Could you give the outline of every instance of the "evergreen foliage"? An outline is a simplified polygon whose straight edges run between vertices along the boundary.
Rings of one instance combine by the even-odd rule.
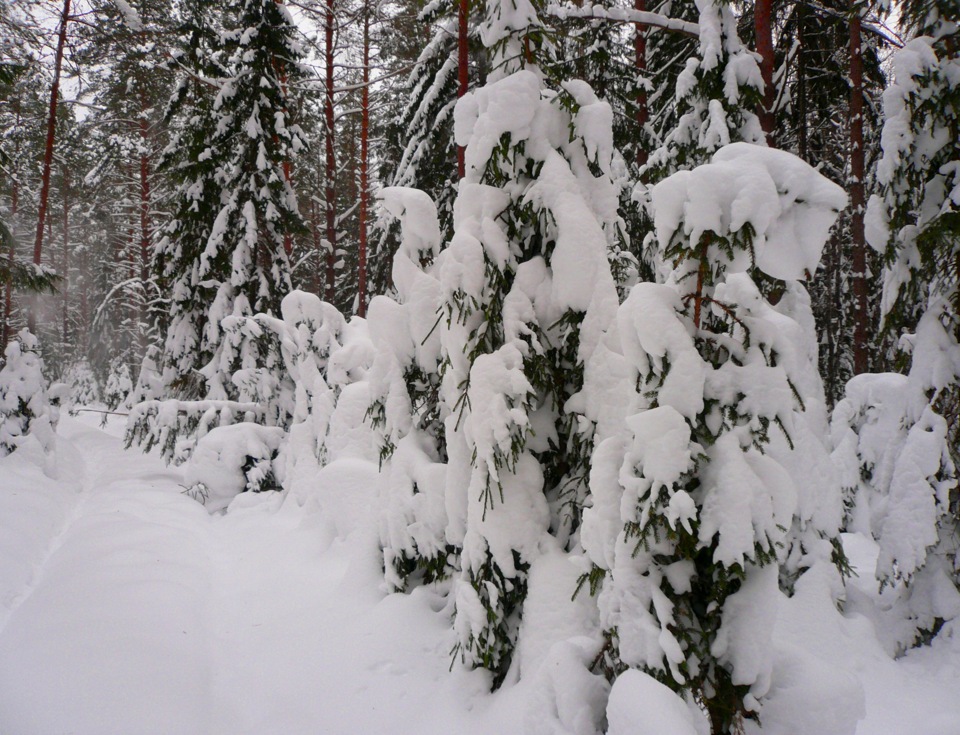
[[[910,361],[906,376],[862,376],[848,385],[846,399],[839,404],[834,419],[837,442],[846,459],[853,512],[866,516],[871,508],[885,506],[886,512],[860,524],[880,542],[879,580],[899,588],[898,612],[909,628],[897,635],[900,646],[933,636],[945,622],[960,615],[956,551],[957,467],[960,459],[957,417],[960,412],[960,147],[958,116],[960,112],[960,51],[960,14],[953,3],[911,2],[904,6],[906,25],[916,34],[894,57],[894,80],[884,94],[883,156],[877,168],[881,192],[871,198],[867,212],[868,240],[886,259],[882,309],[885,327],[898,335],[902,362]],[[883,394],[898,381],[898,401]]]
[[[687,58],[683,70],[676,77],[674,109],[661,117],[662,143],[651,155],[647,174],[653,184],[678,170],[688,169],[705,162],[715,150],[732,142],[743,141],[763,145],[764,137],[755,112],[762,99],[763,82],[756,58],[740,41],[733,6],[724,0],[701,0],[697,2],[700,37],[697,56]]]
[[[290,289],[289,261],[284,248],[285,237],[305,230],[283,166],[303,147],[298,127],[288,123],[292,100],[286,90],[300,72],[301,49],[294,40],[292,22],[283,7],[273,2],[246,2],[238,19],[240,30],[216,35],[198,6],[189,21],[191,75],[178,90],[176,104],[185,106],[186,129],[168,150],[168,163],[180,181],[176,196],[176,210],[157,249],[156,263],[173,292],[161,370],[165,384],[182,398],[201,398],[209,389],[199,370],[212,362],[224,338],[220,323],[224,317],[249,315],[257,311],[278,314],[281,299]],[[211,100],[203,86],[217,84],[216,96]],[[225,38],[227,50],[212,45]],[[221,376],[220,385],[230,383]]]
[[[803,273],[782,271],[784,248],[804,245],[776,238],[777,220],[827,212],[817,231],[824,240],[844,196],[789,154],[741,144],[722,149],[708,165],[667,178],[652,189],[661,262],[671,266],[664,285],[637,284],[628,296],[586,372],[587,415],[597,422],[598,441],[590,481],[594,503],[584,516],[583,543],[597,568],[589,578],[612,644],[607,666],[615,673],[624,665],[640,667],[676,691],[693,696],[708,713],[713,734],[738,732],[744,717],[756,718],[769,684],[770,659],[761,654],[773,633],[780,566],[788,563],[793,545],[806,547],[797,553],[828,558],[842,519],[842,506],[834,500],[831,512],[820,503],[840,493],[827,485],[821,498],[804,497],[799,474],[830,465],[825,447],[813,445],[801,454],[799,436],[810,436],[805,408],[823,404],[823,393],[804,342],[804,326],[766,302],[751,276],[757,263],[789,281]],[[737,209],[747,181],[753,186],[768,176],[767,188],[784,196],[780,211],[769,212],[759,188]]]
[[[48,383],[43,374],[43,361],[40,355],[39,344],[34,336],[26,330],[22,330],[5,348],[3,365],[0,369],[0,456],[4,456],[14,451],[28,435],[35,435],[47,453],[53,450],[55,440],[54,433],[58,417],[58,409],[52,405],[48,396]]]

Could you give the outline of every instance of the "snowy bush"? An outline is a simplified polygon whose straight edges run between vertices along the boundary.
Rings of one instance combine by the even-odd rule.
[[[851,528],[874,537],[880,546],[876,573],[881,586],[892,586],[897,592],[891,613],[904,625],[896,625],[895,642],[900,650],[936,634],[945,622],[960,617],[959,571],[957,554],[958,516],[958,474],[948,422],[936,411],[937,399],[960,374],[960,349],[941,323],[937,311],[927,311],[912,339],[913,366],[909,374],[867,374],[854,377],[847,385],[845,398],[834,409],[832,429],[837,464],[842,468]]]
[[[366,385],[374,350],[367,336],[365,320],[355,317],[348,322],[336,308],[311,294],[294,291],[282,301],[283,327],[282,352],[286,367],[294,386],[294,400],[289,427],[289,436],[284,449],[285,486],[299,496],[301,487],[311,486],[320,467],[337,458],[340,452],[354,451],[367,460],[373,456],[373,436],[364,423],[364,417],[369,401]]]
[[[614,673],[623,664],[642,669],[675,690],[693,695],[707,711],[714,732],[730,732],[744,715],[755,718],[770,682],[780,566],[794,545],[801,547],[795,567],[803,567],[805,554],[829,555],[842,520],[839,485],[811,489],[803,479],[794,435],[812,442],[809,421],[823,420],[823,392],[817,379],[812,320],[802,324],[789,315],[804,304],[798,283],[782,312],[768,303],[750,276],[755,267],[769,277],[795,281],[814,271],[829,229],[846,200],[843,191],[789,153],[738,143],[719,150],[709,164],[669,177],[651,190],[665,283],[635,285],[589,363],[578,406],[598,426],[590,480],[593,506],[584,511],[582,542],[596,569],[589,577],[614,653],[608,664]],[[807,456],[829,465],[825,447],[806,444]],[[804,415],[808,402],[814,417]]]
[[[245,421],[262,422],[262,415],[258,404],[211,400],[197,401],[183,401],[169,399],[144,401],[136,404],[130,409],[125,440],[128,447],[136,443],[146,452],[158,447],[165,460],[179,464],[189,458],[197,441],[214,428]]]
[[[55,433],[59,412],[48,396],[48,384],[43,374],[43,364],[37,338],[27,330],[22,330],[6,347],[3,366],[0,370],[0,457],[14,451],[29,434],[35,436],[47,454],[55,450]]]
[[[184,472],[186,493],[203,504],[212,513],[224,509],[237,494],[247,491],[260,492],[281,489],[281,481],[275,462],[284,433],[281,428],[242,423],[213,429],[199,440]]]
[[[337,309],[308,293],[293,291],[282,300],[280,320],[267,314],[227,317],[222,324],[223,340],[211,363],[201,371],[207,379],[209,397],[202,400],[146,400],[133,406],[128,421],[127,444],[138,443],[147,451],[158,445],[167,461],[183,462],[189,457],[197,441],[213,428],[248,421],[291,431],[297,450],[287,454],[290,462],[304,446],[319,462],[323,459],[327,432],[341,387],[364,379],[373,353],[363,336],[353,339],[348,350],[344,348],[345,335],[364,331],[359,326],[351,329]]]

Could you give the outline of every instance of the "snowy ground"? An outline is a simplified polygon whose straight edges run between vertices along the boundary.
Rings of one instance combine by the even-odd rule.
[[[188,733],[519,733],[547,722],[530,714],[536,684],[526,680],[491,697],[484,674],[449,668],[453,636],[438,600],[428,593],[383,596],[376,545],[367,520],[374,498],[374,470],[356,462],[326,469],[316,487],[341,509],[334,525],[318,502],[299,505],[277,494],[241,495],[224,515],[210,516],[202,506],[182,494],[180,470],[121,446],[119,424],[100,431],[91,413],[79,419],[64,418],[60,428],[58,481],[44,476],[39,448],[30,444],[0,462],[0,734],[9,735]],[[867,618],[851,611],[846,618],[804,608],[800,599],[782,610],[777,645],[792,654],[781,656],[779,713],[763,731],[828,734],[816,719],[838,692],[862,682],[867,717],[859,723],[857,735],[960,735],[960,640],[947,639],[894,663],[882,652]],[[805,681],[789,664],[811,656],[830,663],[820,681]],[[870,565],[871,543],[855,537],[850,544],[855,563]]]

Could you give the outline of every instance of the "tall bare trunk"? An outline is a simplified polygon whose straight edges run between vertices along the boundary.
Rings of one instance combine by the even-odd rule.
[[[368,197],[369,89],[370,77],[370,33],[369,0],[364,0],[363,37],[363,86],[361,94],[361,145],[360,168],[359,240],[358,267],[358,316],[366,317],[367,221]]]
[[[61,288],[62,308],[62,329],[63,341],[66,345],[69,338],[69,251],[70,247],[69,216],[70,193],[69,170],[65,165],[62,172],[62,236],[63,242],[62,275],[63,279]]]
[[[140,165],[140,268],[141,296],[143,300],[140,305],[140,327],[138,334],[140,355],[145,355],[149,341],[146,329],[149,311],[149,293],[147,287],[150,274],[150,247],[152,231],[151,216],[151,189],[149,175],[149,159],[148,150],[149,128],[146,118],[141,114],[139,126],[141,140]]]
[[[646,38],[643,24],[636,23],[635,28],[634,44],[635,56],[635,64],[637,75],[641,80],[646,81]],[[641,86],[637,96],[637,103],[636,118],[638,130],[641,134],[649,118],[648,102],[646,89]],[[641,137],[642,144],[637,148],[637,162],[640,167],[644,166],[648,160],[649,153],[644,146],[646,141],[646,137]],[[646,0],[635,0],[634,5],[635,9],[642,12],[646,10]]]
[[[144,283],[149,279],[150,252],[150,244],[152,235],[151,212],[151,186],[149,176],[149,161],[148,146],[149,128],[146,119],[141,117],[139,123],[141,141],[140,168],[140,257],[141,265],[140,270],[141,278]]]
[[[774,111],[775,97],[773,79],[775,59],[772,32],[772,0],[756,0],[754,10],[754,20],[757,52],[761,55],[760,68],[764,87],[762,107],[758,115],[761,127],[764,132],[769,146],[775,146],[775,118]]]
[[[38,266],[41,262],[45,220],[48,203],[51,171],[55,139],[56,120],[59,92],[59,83],[70,12],[70,0],[64,0],[54,63],[54,72],[51,89],[45,148],[39,202],[38,220],[34,247],[33,262]],[[28,323],[31,331],[36,332],[36,300],[33,300],[33,308],[29,308]]]
[[[325,19],[325,55],[326,77],[324,107],[326,130],[326,185],[325,189],[326,209],[326,236],[328,250],[326,260],[326,301],[333,303],[335,296],[335,263],[337,234],[336,229],[336,191],[335,182],[336,172],[334,148],[335,139],[334,110],[334,0],[327,0]]]
[[[852,254],[853,266],[852,281],[854,300],[854,374],[868,372],[868,323],[866,264],[866,247],[864,227],[865,194],[864,187],[865,157],[863,135],[863,88],[861,18],[858,0],[851,0],[851,10],[849,48],[851,81],[849,111],[850,143],[850,179]]]
[[[797,29],[797,40],[799,45],[798,62],[797,96],[796,105],[799,126],[798,135],[798,153],[801,158],[809,163],[807,107],[807,61],[805,28],[807,14],[804,6],[800,4],[796,7]]]

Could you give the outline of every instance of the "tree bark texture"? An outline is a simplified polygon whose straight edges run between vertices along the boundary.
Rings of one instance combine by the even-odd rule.
[[[52,163],[55,140],[56,117],[59,93],[59,84],[70,12],[70,0],[64,0],[55,55],[53,81],[52,79],[42,174],[37,226],[33,257],[33,262],[38,266],[41,262],[45,221],[48,204]],[[36,298],[28,315],[28,322],[31,333],[36,331]]]
[[[865,203],[864,181],[865,159],[863,132],[863,80],[861,18],[858,0],[851,0],[851,9],[849,49],[850,61],[850,91],[849,114],[850,142],[850,180],[852,255],[853,266],[851,279],[854,299],[854,372],[860,374],[868,371],[868,302],[866,264],[866,246],[864,225]]]
[[[754,10],[754,19],[756,42],[756,49],[760,56],[760,69],[764,87],[762,107],[759,111],[759,120],[769,146],[775,146],[775,117],[774,113],[775,95],[773,78],[774,74],[774,49],[772,31],[772,0],[756,0]]]
[[[326,256],[326,300],[333,304],[335,296],[335,265],[337,233],[336,228],[336,188],[335,184],[336,170],[334,148],[335,141],[334,116],[334,0],[327,0],[325,16],[325,47],[324,51],[326,72],[324,106],[324,113],[326,129],[325,143],[326,161],[326,172],[325,190],[327,251]]]
[[[358,276],[358,299],[357,314],[361,317],[366,317],[367,223],[368,205],[369,111],[370,55],[370,31],[369,0],[364,0],[363,37],[363,85],[361,95],[361,135],[360,180]]]

